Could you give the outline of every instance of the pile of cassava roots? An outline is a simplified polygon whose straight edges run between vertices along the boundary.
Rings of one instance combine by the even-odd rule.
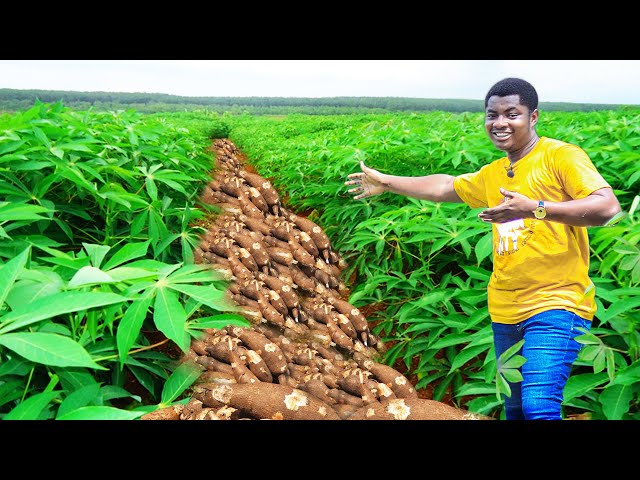
[[[228,283],[227,298],[250,323],[251,327],[228,326],[220,329],[205,329],[203,337],[192,341],[190,350],[181,360],[196,362],[204,371],[191,388],[189,401],[143,415],[144,420],[239,420],[248,419],[297,420],[471,420],[488,418],[437,401],[420,398],[406,376],[379,360],[385,348],[372,332],[364,315],[347,301],[348,292],[341,274],[346,265],[342,257],[335,251],[323,229],[306,217],[294,213],[285,206],[270,181],[262,177],[247,165],[237,147],[227,139],[214,140],[215,165],[211,180],[200,196],[204,203],[217,207],[194,255],[197,264],[210,264]]]

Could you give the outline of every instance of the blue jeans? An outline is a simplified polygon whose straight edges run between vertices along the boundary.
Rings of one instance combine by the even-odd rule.
[[[511,325],[507,324],[492,323],[496,358],[513,345],[524,338],[525,342],[518,353],[528,360],[521,366],[522,382],[510,383],[511,397],[504,395],[506,420],[561,420],[561,404],[563,400],[563,391],[581,346],[574,338],[584,333],[578,327],[590,330],[591,322],[565,310],[549,310],[533,316],[520,323]]]

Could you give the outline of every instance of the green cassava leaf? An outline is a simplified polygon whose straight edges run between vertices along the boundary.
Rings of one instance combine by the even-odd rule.
[[[81,345],[67,337],[56,334],[33,332],[9,333],[0,335],[0,345],[19,354],[28,360],[45,365],[69,367],[84,367],[105,370],[107,369],[95,363],[89,354]]]
[[[34,323],[60,315],[124,302],[128,300],[127,298],[113,293],[101,292],[72,292],[61,292],[35,300],[28,304],[24,305],[1,317],[0,318],[0,335]]]
[[[38,420],[44,409],[57,397],[62,393],[59,391],[52,391],[50,392],[42,392],[31,396],[21,402],[2,418],[4,420]]]
[[[599,400],[602,405],[603,412],[608,420],[621,420],[625,414],[629,411],[630,404],[634,397],[633,388],[625,385],[613,385],[606,388],[600,395]]]
[[[120,321],[116,335],[118,352],[121,364],[125,363],[129,350],[134,344],[139,335],[148,311],[153,301],[153,296],[149,295],[142,299],[134,301],[126,310],[124,315]]]
[[[80,268],[68,283],[68,287],[71,288],[85,287],[91,285],[98,285],[108,283],[113,283],[114,279],[107,273],[93,266],[85,266]]]
[[[56,420],[134,420],[144,415],[144,412],[123,410],[114,407],[102,406],[85,406],[68,412],[63,415],[56,417]]]
[[[0,308],[5,301],[16,280],[24,268],[31,250],[31,247],[27,247],[25,250],[5,264],[0,266]]]
[[[189,349],[189,336],[186,330],[186,313],[176,293],[172,291],[167,287],[160,287],[156,289],[153,318],[156,326],[167,338],[173,341],[185,352]]]
[[[564,402],[567,402],[579,396],[583,395],[606,382],[608,379],[607,373],[588,373],[584,374],[579,374],[570,376],[565,386],[564,393]]]
[[[201,365],[190,362],[185,362],[181,364],[174,370],[165,383],[162,393],[161,402],[162,405],[168,405],[176,399],[199,377],[204,369]]]
[[[150,242],[149,240],[143,242],[131,243],[126,244],[122,247],[107,261],[103,267],[103,270],[108,271],[113,268],[137,258],[144,257],[147,253]]]

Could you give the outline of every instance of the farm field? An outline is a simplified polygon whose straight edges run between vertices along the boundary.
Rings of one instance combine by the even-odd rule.
[[[202,111],[142,115],[134,111],[101,113],[69,110],[61,105],[36,104],[31,110],[0,116],[0,295],[0,413],[5,419],[102,418],[135,419],[167,407],[186,404],[202,372],[178,360],[205,331],[250,324],[228,301],[228,283],[194,258],[211,215],[218,213],[200,197],[215,171],[213,141],[228,138],[255,172],[271,182],[285,208],[320,225],[345,265],[340,274],[347,301],[365,314],[371,335],[387,347],[378,360],[406,376],[421,397],[482,416],[500,418],[501,406],[497,393],[511,373],[508,362],[499,366],[493,355],[485,291],[491,268],[490,230],[465,206],[437,204],[390,196],[355,203],[342,183],[362,159],[370,166],[395,174],[464,173],[497,157],[482,128],[481,114],[447,113],[313,116],[293,115],[274,117],[214,114]],[[638,323],[640,319],[640,232],[636,210],[639,200],[638,111],[546,112],[539,133],[581,145],[616,191],[627,217],[615,227],[591,228],[592,270],[599,311],[565,391],[566,418],[638,419],[640,364],[638,360]]]

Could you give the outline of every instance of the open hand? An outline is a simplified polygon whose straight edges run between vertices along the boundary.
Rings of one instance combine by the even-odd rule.
[[[386,190],[385,186],[382,181],[384,176],[382,173],[374,169],[367,167],[362,160],[360,166],[362,172],[353,173],[348,175],[349,180],[345,182],[346,186],[354,185],[355,187],[348,190],[348,193],[355,194],[354,200],[357,200],[384,193]]]

